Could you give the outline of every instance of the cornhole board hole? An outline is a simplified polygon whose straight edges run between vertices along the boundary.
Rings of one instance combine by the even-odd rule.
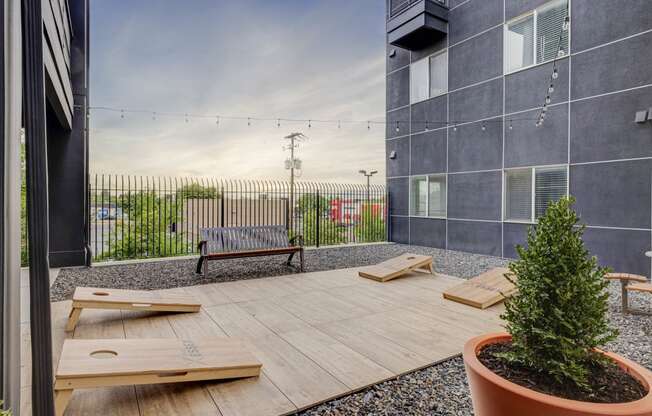
[[[248,351],[245,343],[235,338],[205,338],[198,340],[170,339],[107,339],[93,340],[71,339],[65,340],[57,369],[55,383],[55,404],[57,416],[63,415],[74,389],[83,389],[115,386],[169,383],[238,378],[259,376],[262,364]]]
[[[201,304],[197,302],[188,296],[173,294],[162,294],[152,291],[144,291],[85,287],[77,287],[73,296],[72,307],[66,327],[66,331],[73,331],[80,318],[81,313],[83,308],[98,309],[112,309],[169,312],[196,312],[200,310]]]
[[[407,253],[400,256],[387,260],[376,265],[369,266],[364,268],[359,271],[359,276],[375,280],[381,282],[385,282],[397,278],[413,271],[420,271],[428,273],[434,273],[432,263],[432,257]]]
[[[506,268],[498,267],[500,268],[494,268],[467,281],[444,291],[442,296],[446,299],[454,301],[478,308],[484,309],[502,301],[517,291],[515,286],[505,278],[504,274],[510,271]]]

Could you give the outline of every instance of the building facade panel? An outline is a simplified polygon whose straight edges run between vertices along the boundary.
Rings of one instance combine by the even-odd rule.
[[[546,122],[539,127],[535,127],[535,122],[540,110],[531,111],[519,114],[520,118],[530,119],[522,121],[513,121],[511,130],[509,118],[506,120],[504,129],[505,139],[505,148],[504,163],[506,168],[529,166],[566,164],[568,160],[568,104],[563,104],[550,108],[547,113]]]
[[[497,27],[489,31],[476,36],[463,42],[450,47],[449,52],[449,86],[450,90],[454,90],[493,78],[501,75],[503,66],[502,43],[503,30],[502,27]],[[482,59],[477,58],[482,55]]]
[[[501,256],[501,224],[497,222],[466,221],[448,220],[448,235],[447,248],[451,250],[455,250],[497,256]]]
[[[392,237],[392,241],[399,243],[408,244],[410,243],[409,238],[410,234],[409,229],[409,218],[400,216],[390,216],[390,229]]]
[[[482,0],[484,1],[471,0],[450,11],[449,16],[450,21],[449,30],[449,34],[450,44],[455,44],[479,33],[489,29],[503,22],[503,0]]]
[[[447,134],[446,129],[436,130],[413,135],[410,137],[410,155],[415,155],[415,157],[410,159],[410,172],[412,175],[436,173],[446,173]]]
[[[649,123],[634,123],[634,113],[652,107],[652,86],[615,94],[597,97],[572,103],[571,136],[570,145],[571,163],[593,162],[603,160],[611,160],[647,157],[652,157],[652,129]]]
[[[427,128],[432,129],[443,127],[441,123],[447,121],[447,105],[448,95],[442,95],[411,105],[411,133],[425,132]]]
[[[389,178],[387,181],[387,187],[389,195],[389,215],[408,215],[409,201],[409,188],[408,190],[409,182],[408,178],[404,177],[405,178]]]
[[[588,225],[597,226],[650,229],[652,197],[651,193],[652,159],[619,162],[610,162],[570,166],[570,193],[576,197],[576,208],[582,219]]]
[[[609,267],[613,270],[618,272],[623,271],[647,276],[651,276],[650,259],[644,256],[645,251],[650,250],[650,231],[612,229],[596,228],[586,228],[583,239],[589,252],[597,257],[600,265]]]
[[[627,0],[626,2],[614,1],[572,0],[572,7],[573,27],[572,25],[573,51],[580,51],[652,29],[652,8],[648,0]]]
[[[410,113],[410,109],[407,107],[388,112],[386,118],[386,138],[392,138],[409,135],[409,125]]]
[[[429,218],[410,218],[410,244],[444,249],[446,246],[446,220]]]
[[[527,236],[528,228],[534,226],[531,224],[513,223],[505,222],[503,225],[503,256],[506,258],[510,258],[514,259],[518,257],[516,246],[519,245],[523,247],[527,247]]]
[[[450,121],[454,122],[486,119],[498,116],[502,114],[503,95],[503,79],[496,79],[484,83],[450,93],[449,113]]]
[[[501,220],[501,196],[502,176],[500,171],[490,171],[448,175],[448,218],[461,219],[494,220],[498,221]]]
[[[388,155],[394,154],[395,158],[393,159],[389,157],[386,160],[386,173],[388,177],[405,176],[409,175],[410,151],[410,137],[405,137],[386,141],[386,151]]]
[[[387,75],[386,100],[387,111],[406,106],[409,104],[409,67],[406,67]]]
[[[390,73],[399,69],[405,67],[410,64],[410,51],[388,44],[387,45],[387,57],[386,64],[387,72]]]
[[[449,128],[449,147],[448,164],[449,172],[456,172],[498,169],[502,169],[502,155],[503,127],[502,118],[498,118],[489,120],[485,122],[479,122],[463,125],[456,128]]]
[[[507,114],[513,113],[540,107],[544,102],[553,66],[552,63],[539,65],[510,74],[505,77],[505,109]],[[567,58],[558,61],[556,65],[559,76],[555,83],[554,92],[551,96],[551,105],[564,102],[568,100],[569,62]],[[533,93],[534,90],[539,93]]]
[[[638,36],[603,46],[572,57],[571,96],[573,100],[652,84],[652,55],[649,51],[652,43],[652,31]]]

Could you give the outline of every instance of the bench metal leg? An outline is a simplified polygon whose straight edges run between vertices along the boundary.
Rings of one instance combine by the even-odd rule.
[[[289,266],[291,266],[291,263],[295,253],[294,252],[290,254],[286,263]]]
[[[628,281],[624,280],[621,280],[621,290],[622,308],[623,314],[630,313],[629,309],[628,300],[628,293],[627,289]]]
[[[205,275],[205,271],[203,267],[202,267],[205,261],[206,261],[204,257],[202,256],[200,256],[200,257],[197,264],[196,270],[196,274],[201,274]]]

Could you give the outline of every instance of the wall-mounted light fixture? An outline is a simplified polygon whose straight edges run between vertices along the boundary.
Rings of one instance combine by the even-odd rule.
[[[389,159],[393,160],[396,159],[397,156],[396,151],[391,151],[389,155]]]
[[[396,55],[396,49],[391,49],[388,56],[391,58],[395,57]]]
[[[637,111],[635,117],[635,122],[638,123],[644,123],[648,120],[650,119],[647,110],[642,110],[644,111]]]

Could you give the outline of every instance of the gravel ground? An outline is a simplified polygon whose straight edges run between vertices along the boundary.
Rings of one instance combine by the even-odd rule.
[[[161,289],[210,283],[284,275],[298,272],[296,268],[286,266],[285,261],[288,256],[271,256],[267,257],[222,260],[209,262],[209,270],[205,278],[195,273],[196,260],[192,259],[149,262],[85,268],[73,268],[61,270],[52,287],[51,296],[54,301],[70,299],[76,286],[84,286],[131,289]],[[468,278],[493,267],[505,264],[505,260],[493,257],[425,247],[390,244],[376,244],[333,248],[310,249],[305,251],[305,270],[309,272],[362,266],[376,263],[407,252],[418,254],[433,255],[436,272]],[[298,265],[298,259],[294,259],[293,264]]]
[[[347,416],[352,415],[432,415],[465,416],[473,414],[462,359],[457,357],[432,366],[371,387],[356,393],[334,400],[304,411],[301,415]],[[142,289],[156,289],[242,279],[248,279],[288,274],[297,271],[284,265],[284,257],[258,259],[240,259],[210,262],[208,275],[205,279],[194,274],[195,260],[182,260],[98,267],[91,269],[65,269],[61,271],[52,288],[53,300],[69,299],[76,285]],[[467,278],[474,276],[492,267],[507,264],[506,260],[493,257],[422,247],[393,244],[387,244],[310,250],[306,251],[306,271],[315,271],[368,265],[407,252],[433,255],[436,272]],[[613,281],[610,286],[610,318],[613,325],[619,329],[620,337],[605,347],[652,369],[652,317],[621,314],[620,285]],[[643,294],[630,294],[630,305],[652,311],[650,297]]]

